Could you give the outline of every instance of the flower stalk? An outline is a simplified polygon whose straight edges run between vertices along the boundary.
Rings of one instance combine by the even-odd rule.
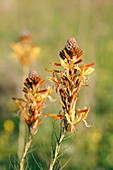
[[[41,122],[42,124],[42,118],[44,115],[44,114],[41,110],[43,107],[46,101],[46,98],[49,97],[49,96],[51,92],[51,87],[48,86],[47,88],[43,89],[40,87],[43,85],[44,81],[41,76],[38,75],[36,71],[32,70],[29,74],[24,83],[23,91],[24,93],[24,97],[22,98],[13,98],[13,99],[18,106],[22,114],[24,120],[28,126],[29,132],[29,138],[25,146],[25,148],[22,155],[20,163],[20,170],[23,170],[24,168],[24,163],[26,155],[33,139],[33,137],[37,132],[38,127]]]
[[[26,76],[26,72],[28,75],[29,70],[29,66],[33,59],[37,57],[35,56],[38,56],[40,52],[40,47],[37,47],[39,46],[33,44],[32,41],[32,37],[31,33],[27,32],[23,32],[20,36],[18,41],[13,43],[10,45],[12,50],[12,56],[13,56],[18,59],[19,62],[22,66],[23,75],[22,76],[22,83],[23,83]],[[19,128],[18,145],[18,158],[20,159],[22,155],[22,153],[24,149],[25,132],[25,127],[24,122],[21,116],[20,118],[19,124]]]
[[[56,94],[57,93],[61,94],[60,95],[60,103],[62,108],[57,115],[53,114],[49,115],[55,118],[60,119],[63,121],[62,129],[65,129],[65,135],[66,133],[67,132],[72,132],[75,130],[75,126],[82,121],[85,122],[85,125],[89,126],[85,120],[88,114],[90,109],[86,107],[82,108],[84,109],[79,109],[77,106],[77,102],[79,98],[79,92],[82,86],[89,86],[89,82],[88,75],[94,71],[94,70],[91,66],[95,65],[93,64],[95,63],[86,64],[82,64],[82,60],[83,52],[78,45],[75,39],[70,37],[67,41],[65,46],[63,50],[61,50],[59,55],[60,59],[60,63],[53,63],[55,62],[49,63],[53,66],[62,67],[62,69],[52,69],[46,68],[47,71],[52,73],[52,77],[47,77],[50,81],[55,83]],[[49,170],[52,170],[57,159],[57,158],[60,148],[62,142],[62,138],[64,138],[64,133],[62,137],[61,135],[59,139],[60,142],[56,143],[56,149],[51,163],[50,164],[51,169]]]

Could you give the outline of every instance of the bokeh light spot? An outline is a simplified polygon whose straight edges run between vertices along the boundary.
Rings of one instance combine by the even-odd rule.
[[[14,129],[14,122],[13,121],[8,119],[9,120],[5,120],[4,125],[4,129],[8,132],[12,132]]]

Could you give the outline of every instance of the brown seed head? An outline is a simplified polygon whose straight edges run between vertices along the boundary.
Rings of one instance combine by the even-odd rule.
[[[69,38],[66,43],[65,47],[68,51],[72,51],[77,49],[78,47],[78,45],[75,39],[76,38]]]
[[[34,84],[38,83],[41,78],[37,73],[35,70],[31,70],[28,76],[28,78],[30,78],[34,83]]]
[[[79,58],[79,56],[78,56],[82,50],[80,49],[75,39],[76,38],[69,38],[66,43],[65,48],[64,46],[64,51],[65,49],[70,58],[71,59],[77,57],[75,58]]]
[[[42,77],[39,76],[35,70],[31,70],[27,78],[26,79],[24,84],[25,86],[23,89],[24,92],[28,92],[29,90],[33,90],[40,87],[40,85],[41,85],[44,83],[44,79],[43,81]]]

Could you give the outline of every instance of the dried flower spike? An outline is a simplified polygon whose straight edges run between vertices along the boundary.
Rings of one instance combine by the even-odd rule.
[[[18,58],[19,61],[23,66],[28,65],[29,65],[34,58],[39,55],[40,51],[40,48],[39,47],[34,45],[31,43],[32,37],[30,33],[26,32],[24,32],[20,37],[18,42],[14,43],[11,44],[11,47],[13,51],[12,54],[13,56]]]
[[[49,96],[51,92],[51,88],[49,87],[48,87],[45,89],[41,89],[41,87],[44,82],[44,81],[41,76],[40,76],[36,73],[37,72],[33,70],[31,71],[30,71],[29,75],[26,79],[24,83],[23,91],[24,93],[24,97],[22,98],[13,98],[13,99],[18,106],[22,113],[24,119],[28,126],[31,133],[34,132],[34,134],[37,130],[38,125],[42,122],[42,120],[41,118],[44,114],[41,110],[44,105],[45,102],[47,97]]]
[[[86,118],[88,114],[89,110],[90,109],[85,107],[85,108],[81,110],[79,109],[78,108],[76,104],[79,97],[78,95],[80,90],[81,86],[89,86],[88,79],[87,75],[88,75],[94,71],[94,70],[91,66],[95,65],[93,64],[95,63],[85,64],[81,64],[82,60],[83,52],[78,45],[75,39],[73,38],[69,38],[67,41],[65,46],[63,50],[60,51],[60,64],[58,63],[50,63],[54,66],[61,66],[65,69],[62,71],[58,69],[46,69],[47,71],[52,73],[52,77],[48,77],[49,80],[55,83],[56,90],[57,94],[59,91],[60,97],[60,101],[62,108],[58,115],[51,114],[52,117],[62,119],[64,124],[64,127],[66,131],[73,131],[75,126],[80,122]]]

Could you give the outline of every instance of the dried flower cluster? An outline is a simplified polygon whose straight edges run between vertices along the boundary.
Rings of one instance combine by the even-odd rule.
[[[34,58],[40,53],[40,49],[39,47],[34,45],[31,43],[32,37],[30,33],[26,32],[24,33],[20,36],[20,40],[18,42],[14,43],[11,44],[11,47],[13,51],[12,55],[15,57],[17,57],[19,61],[23,66],[28,65],[29,65]]]
[[[57,140],[55,147],[51,149],[53,149],[52,156],[50,161],[49,170],[53,170],[57,164],[57,161],[61,146],[67,132],[71,132],[74,131],[76,125],[82,121],[84,121],[86,126],[89,126],[85,120],[89,112],[89,108],[85,107],[82,109],[78,109],[77,103],[79,96],[79,92],[82,86],[89,86],[88,75],[95,70],[91,67],[95,63],[85,64],[82,63],[83,52],[78,45],[74,37],[67,40],[65,47],[61,50],[59,55],[60,59],[60,63],[51,63],[52,66],[56,66],[62,69],[45,69],[53,75],[48,77],[50,81],[55,83],[55,85],[51,87],[49,86],[43,89],[42,86],[44,84],[44,80],[34,70],[30,71],[30,72],[24,83],[23,90],[24,94],[23,98],[12,98],[18,106],[27,125],[29,129],[29,137],[22,155],[19,166],[20,170],[24,170],[25,158],[27,153],[33,139],[33,136],[36,134],[38,125],[42,122],[42,117],[48,116],[52,117],[56,119],[61,119],[63,123],[62,122],[62,127],[60,132],[60,136],[56,138]],[[14,55],[18,58],[20,62],[23,66],[27,66],[40,50],[38,47],[31,45],[31,38],[32,38],[30,34],[25,34],[20,37],[20,41],[11,45],[14,52]],[[53,101],[50,95],[51,91],[55,88],[56,92],[60,94],[60,103],[62,107],[58,114],[49,113],[45,114],[42,110],[48,96],[51,101]]]
[[[24,83],[24,89],[23,87],[24,97],[22,98],[13,98],[13,99],[16,103],[21,111],[24,119],[28,126],[30,131],[30,133],[36,133],[38,125],[42,122],[41,116],[45,115],[44,114],[41,110],[45,102],[47,97],[50,95],[51,91],[51,87],[48,86],[46,89],[41,89],[42,84],[43,86],[44,81],[36,72],[36,71],[31,70],[33,71],[30,71],[29,75],[26,79]]]
[[[88,75],[94,71],[94,70],[91,66],[95,65],[93,64],[95,63],[85,64],[81,64],[82,60],[83,52],[79,47],[75,39],[73,38],[69,38],[71,39],[68,39],[66,44],[63,50],[60,51],[60,63],[51,63],[51,65],[56,66],[62,66],[63,68],[62,70],[58,69],[45,69],[49,72],[52,72],[52,77],[48,77],[49,80],[55,83],[56,92],[60,94],[60,101],[62,108],[58,115],[53,115],[53,117],[62,119],[63,121],[64,127],[66,131],[72,131],[74,130],[74,126],[76,125],[83,120],[87,126],[87,124],[85,120],[88,114],[89,110],[89,108],[85,107],[84,109],[80,110],[77,106],[76,104],[78,99],[78,94],[80,90],[81,86],[89,86],[88,79],[87,75]]]

